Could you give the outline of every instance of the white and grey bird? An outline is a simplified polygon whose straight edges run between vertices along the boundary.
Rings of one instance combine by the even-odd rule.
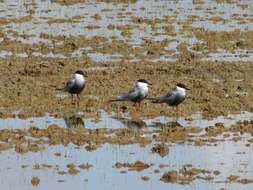
[[[187,94],[187,90],[190,90],[187,86],[181,83],[178,83],[173,89],[168,91],[166,95],[156,98],[149,98],[151,99],[153,103],[165,103],[169,105],[170,106],[176,106],[176,107],[185,100]]]
[[[84,78],[88,77],[87,73],[86,72],[81,70],[77,70],[73,75],[73,77],[69,80],[67,82],[64,88],[57,90],[62,90],[63,92],[67,92],[71,94],[72,98],[72,103],[73,101],[73,95],[76,94],[79,101],[80,98],[79,95],[83,90],[84,89],[86,84],[86,79]]]
[[[134,85],[134,87],[129,91],[128,92],[116,97],[117,98],[109,101],[129,101],[134,102],[135,107],[138,102],[139,108],[140,108],[141,101],[145,99],[148,96],[149,86],[150,85],[152,84],[147,81],[148,80],[143,79],[139,79]]]

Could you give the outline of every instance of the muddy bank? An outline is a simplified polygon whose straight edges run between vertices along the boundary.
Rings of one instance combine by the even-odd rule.
[[[190,63],[180,62],[159,62],[155,64],[147,61],[132,63],[126,60],[121,62],[103,63],[86,62],[85,59],[69,59],[35,57],[31,56],[30,58],[18,58],[14,57],[4,60],[0,60],[1,68],[0,67],[2,85],[0,88],[1,117],[11,117],[15,111],[20,111],[20,117],[24,118],[30,116],[42,115],[48,112],[60,115],[66,113],[76,111],[81,111],[88,115],[96,115],[97,109],[103,109],[107,111],[120,111],[122,107],[126,111],[135,112],[131,103],[118,103],[109,104],[108,100],[119,94],[128,90],[138,78],[144,78],[148,80],[152,83],[149,98],[163,94],[178,82],[182,82],[186,84],[191,88],[190,95],[180,107],[180,116],[186,116],[199,111],[203,112],[205,117],[210,117],[220,115],[225,115],[230,112],[236,112],[242,110],[253,111],[252,87],[253,81],[253,67],[251,62],[203,62],[192,59]],[[66,81],[76,69],[86,69],[89,75],[87,85],[84,91],[81,95],[81,100],[79,108],[71,104],[71,97],[60,97],[55,88],[64,86]],[[150,116],[167,115],[172,116],[176,113],[174,109],[170,108],[166,105],[154,105],[146,101],[142,106],[141,114],[144,116]],[[96,68],[99,66],[109,69],[98,70],[92,68]]]
[[[180,116],[187,116],[198,111],[202,111],[205,117],[212,117],[242,110],[253,112],[252,85],[252,76],[253,72],[252,59],[252,15],[250,11],[251,6],[250,2],[232,2],[235,9],[231,9],[229,1],[202,1],[198,0],[188,3],[157,1],[150,3],[132,0],[120,0],[115,1],[99,0],[93,2],[82,0],[54,0],[48,4],[41,2],[21,3],[2,9],[3,15],[0,22],[2,29],[0,33],[0,54],[1,74],[0,79],[2,83],[0,90],[0,117],[14,117],[13,112],[19,111],[19,117],[38,116],[49,112],[59,116],[72,112],[80,111],[88,115],[97,116],[97,110],[134,112],[131,103],[108,104],[108,100],[122,92],[128,91],[137,79],[144,78],[153,83],[150,93],[150,97],[157,96],[165,93],[178,82],[184,82],[192,89],[188,98],[180,107]],[[78,109],[71,105],[70,98],[60,96],[55,89],[63,86],[72,73],[78,69],[87,69],[89,77],[86,89],[81,95],[82,100]],[[164,105],[155,105],[145,102],[142,107],[141,116],[150,117],[161,115],[176,116],[175,110]],[[15,14],[18,7],[22,12],[20,16]],[[152,6],[154,2],[157,6]],[[61,8],[62,12],[57,11]]]

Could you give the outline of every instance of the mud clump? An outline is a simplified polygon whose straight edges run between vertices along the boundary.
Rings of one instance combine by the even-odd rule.
[[[90,152],[95,151],[97,149],[97,145],[95,144],[91,144],[91,143],[85,147],[86,150]]]
[[[0,151],[2,151],[7,150],[11,148],[11,145],[7,143],[0,143]]]
[[[27,147],[23,145],[16,145],[15,147],[15,151],[21,154],[27,153],[29,151],[28,147]]]
[[[75,168],[77,167],[73,164],[68,164],[67,166],[68,170],[68,173],[72,175],[75,175],[79,173],[80,171]]]
[[[142,162],[141,161],[137,161],[134,163],[121,163],[117,162],[114,166],[116,168],[130,168],[127,170],[132,171],[141,171],[150,167],[150,165]]]
[[[123,129],[115,131],[115,136],[109,139],[109,142],[112,144],[119,144],[123,145],[128,144],[138,143],[142,145],[150,144],[151,142],[151,138],[147,136],[146,137],[140,132],[142,131],[138,131],[128,128],[123,128]]]
[[[54,0],[54,2],[59,4],[62,5],[73,5],[79,3],[83,3],[87,1],[85,0]]]
[[[225,128],[223,123],[216,123],[215,126],[213,126],[205,128],[205,132],[206,131],[208,136],[212,136],[215,137],[229,130]]]
[[[227,177],[228,182],[235,182],[243,184],[246,184],[253,183],[253,180],[252,179],[240,178],[240,176],[233,175],[229,175],[231,176]]]
[[[253,135],[253,120],[248,121],[246,120],[244,121],[240,121],[238,122],[229,129],[232,132],[239,132],[240,134],[249,133],[252,137]]]
[[[174,183],[178,182],[179,176],[178,177],[178,172],[176,171],[171,171],[164,173],[160,180],[165,182]]]
[[[166,156],[169,152],[169,149],[167,145],[163,143],[159,144],[156,144],[152,147],[151,151],[153,152],[151,153],[156,153],[160,155],[162,157]]]
[[[150,178],[147,176],[143,176],[140,178],[144,181],[149,181]]]
[[[82,164],[81,164],[78,166],[80,169],[87,170],[92,167],[93,167],[93,165],[88,163],[84,164],[86,163]]]
[[[164,127],[159,131],[158,132],[158,137],[156,137],[156,139],[162,142],[183,142],[190,138],[191,136],[190,134],[198,133],[202,130],[200,128],[194,127],[185,127],[177,126],[175,127]]]
[[[213,180],[214,178],[211,174],[212,172],[208,170],[195,168],[192,167],[188,168],[185,165],[183,168],[178,171],[169,171],[164,173],[160,179],[162,181],[168,183],[174,183],[185,184],[189,184],[193,182],[193,181],[197,179],[201,179],[209,181]]]
[[[31,184],[34,186],[38,186],[40,182],[40,180],[37,176],[33,176],[31,180]]]
[[[238,183],[245,184],[253,183],[253,179],[241,179],[237,181]]]

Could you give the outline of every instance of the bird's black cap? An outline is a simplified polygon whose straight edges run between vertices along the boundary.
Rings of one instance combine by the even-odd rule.
[[[181,83],[177,83],[176,86],[189,90],[190,90],[185,84]]]
[[[79,74],[84,76],[87,77],[88,76],[87,73],[81,70],[77,70],[75,73],[75,74]]]
[[[152,84],[148,82],[148,81],[144,79],[140,79],[136,82],[139,82],[146,83],[151,85]]]

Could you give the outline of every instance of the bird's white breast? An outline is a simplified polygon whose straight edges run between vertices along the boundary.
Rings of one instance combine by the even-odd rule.
[[[146,83],[141,82],[137,82],[137,86],[139,89],[141,94],[145,96],[147,96],[148,92],[148,84]]]
[[[83,75],[75,73],[74,77],[77,84],[80,85],[84,85],[85,83],[85,79]]]
[[[176,89],[177,93],[184,97],[186,96],[186,90],[184,88],[180,87],[177,86]]]

